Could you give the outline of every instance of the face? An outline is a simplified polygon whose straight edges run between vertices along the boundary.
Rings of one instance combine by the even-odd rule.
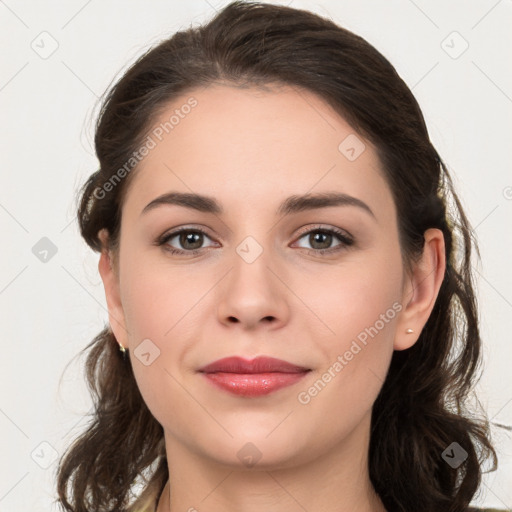
[[[165,430],[166,440],[208,459],[231,465],[242,465],[241,448],[261,454],[260,465],[284,467],[305,462],[344,444],[364,425],[368,426],[372,407],[385,378],[405,310],[408,290],[399,244],[395,205],[374,148],[317,96],[301,89],[284,87],[270,91],[215,85],[186,93],[155,119],[149,150],[132,177],[123,205],[118,266],[114,284],[106,285],[111,324],[118,341],[128,348],[137,383],[148,407]],[[310,370],[291,384],[261,396],[241,396],[217,387],[198,369],[227,356],[278,358]],[[169,192],[208,196],[203,209],[162,201],[146,206]],[[298,200],[304,195],[337,194],[342,198],[326,204]],[[161,129],[177,109],[182,113],[171,129]],[[181,108],[192,96],[197,102],[193,108]]]

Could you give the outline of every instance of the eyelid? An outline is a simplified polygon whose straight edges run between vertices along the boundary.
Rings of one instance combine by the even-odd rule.
[[[347,231],[341,228],[336,228],[338,227],[328,225],[320,224],[314,224],[312,225],[308,225],[303,228],[297,236],[299,238],[306,234],[307,234],[313,231],[320,231],[333,232],[337,234],[353,241],[353,236]]]

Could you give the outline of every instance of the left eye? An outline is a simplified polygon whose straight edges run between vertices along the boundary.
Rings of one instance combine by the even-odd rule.
[[[307,237],[308,242],[312,245],[312,250],[322,253],[323,252],[333,250],[338,250],[345,246],[349,246],[353,244],[353,239],[346,234],[340,231],[329,229],[322,229],[316,228],[305,233],[298,239],[300,240]],[[339,243],[333,247],[331,245],[336,238],[339,242]]]

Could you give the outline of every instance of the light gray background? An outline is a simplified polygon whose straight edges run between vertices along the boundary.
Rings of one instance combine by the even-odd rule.
[[[32,1],[0,0],[0,33],[2,62],[0,78],[1,142],[0,222],[2,237],[0,284],[1,337],[0,454],[0,511],[53,511],[55,458],[85,426],[91,402],[83,380],[81,360],[70,361],[108,321],[103,290],[97,268],[98,257],[80,239],[74,218],[76,190],[97,166],[92,147],[93,129],[98,99],[115,76],[147,48],[177,30],[203,21],[228,2],[159,0],[150,2],[113,0]],[[289,5],[323,14],[366,38],[390,59],[416,96],[424,112],[434,144],[454,174],[455,182],[481,245],[482,264],[477,266],[483,337],[485,341],[485,365],[478,396],[495,422],[512,425],[512,277],[511,264],[512,176],[510,169],[512,139],[511,0],[450,1],[404,0],[385,1],[349,0],[316,2],[293,0]],[[499,430],[494,430],[501,468],[485,479],[477,503],[512,509],[512,440]],[[58,252],[43,263],[31,250],[42,237],[49,237]]]

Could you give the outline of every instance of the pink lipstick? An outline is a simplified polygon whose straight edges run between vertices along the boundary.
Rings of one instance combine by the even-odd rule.
[[[231,357],[220,359],[199,369],[210,382],[216,386],[237,395],[250,397],[263,396],[295,383],[302,379],[311,369],[292,364],[279,359],[261,356],[251,361],[240,357]]]

